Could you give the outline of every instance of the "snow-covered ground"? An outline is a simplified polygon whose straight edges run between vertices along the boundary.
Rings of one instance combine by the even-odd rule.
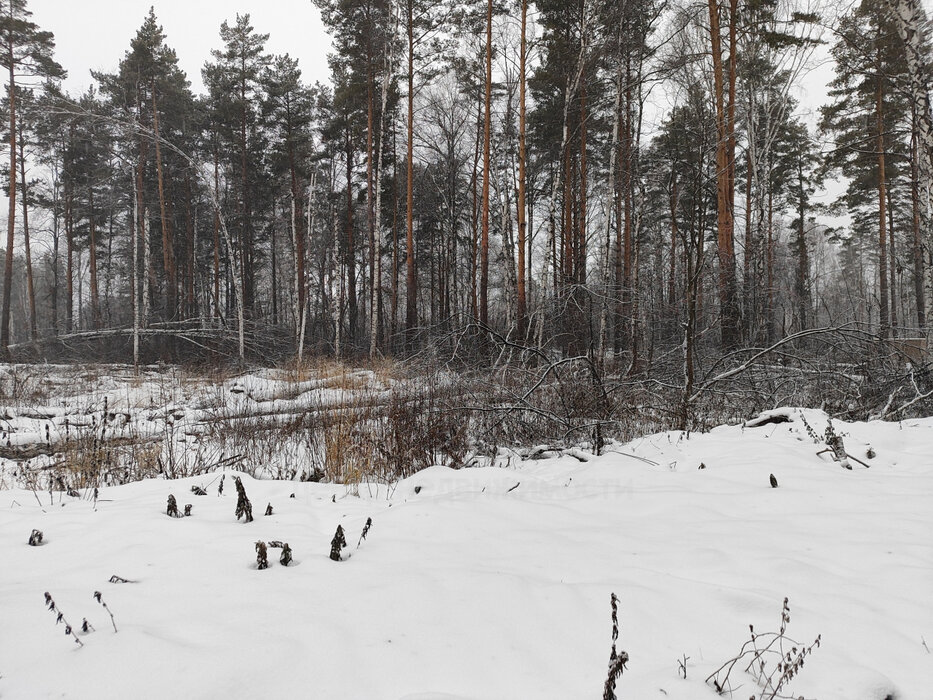
[[[821,641],[784,695],[825,700],[931,700],[933,692],[933,419],[886,423],[834,423],[850,454],[871,465],[842,469],[807,433],[799,411],[787,409],[791,422],[754,427],[724,426],[705,434],[662,433],[613,447],[602,457],[568,456],[509,462],[510,468],[427,469],[393,486],[349,486],[242,478],[256,518],[249,525],[235,519],[234,472],[226,472],[222,497],[219,472],[172,481],[158,479],[100,489],[99,499],[17,489],[0,490],[0,698],[298,698],[442,700],[536,698],[601,698],[611,643],[610,593],[619,595],[620,647],[631,657],[617,687],[618,698],[691,700],[717,696],[704,679],[737,653],[750,634],[778,631],[784,597],[791,602],[787,635],[807,646],[821,634]],[[269,549],[270,569],[256,569],[255,541],[288,541],[295,559],[287,568],[278,564],[279,549]],[[44,604],[47,591],[75,629],[85,617],[95,629],[74,643]],[[735,698],[759,697],[760,691],[741,665],[729,676]],[[349,544],[340,563],[328,559],[336,525],[345,527]],[[171,518],[165,513],[168,494],[193,507],[191,517]],[[808,410],[804,414],[816,434],[826,429],[826,415]],[[45,534],[41,547],[26,545],[34,527]],[[116,634],[106,611],[92,596],[98,590],[114,616]],[[366,540],[356,545],[368,517],[374,522]],[[686,678],[677,663],[686,657]]]

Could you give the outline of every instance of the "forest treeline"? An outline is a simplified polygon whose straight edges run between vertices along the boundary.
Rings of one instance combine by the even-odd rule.
[[[769,345],[807,329],[852,324],[880,338],[923,337],[930,326],[933,280],[930,185],[933,168],[928,21],[918,0],[863,0],[838,19],[802,0],[534,0],[314,0],[334,41],[329,84],[308,85],[295,58],[271,54],[246,13],[224,22],[202,73],[205,92],[195,94],[152,8],[112,72],[93,73],[94,86],[79,96],[62,91],[65,68],[54,59],[54,36],[32,22],[25,0],[1,1],[0,56],[7,84],[3,113],[8,208],[0,345],[42,355],[43,342],[80,337],[142,337],[157,332],[165,345],[222,348],[233,357],[271,349],[280,357],[311,353],[358,359],[457,348],[492,356],[503,347],[548,349],[560,356],[614,357],[633,372],[649,368],[660,357],[676,356],[689,386],[698,356]],[[801,87],[825,46],[836,70],[828,92],[800,102]],[[834,181],[841,196],[831,206],[816,205],[815,194]]]

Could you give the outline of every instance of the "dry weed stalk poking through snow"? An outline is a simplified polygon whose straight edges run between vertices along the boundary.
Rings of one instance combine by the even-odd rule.
[[[94,599],[99,603],[100,603],[110,616],[114,631],[116,634],[117,630],[113,614],[109,608],[105,601],[102,600],[102,593],[99,591],[95,591],[93,595]]]
[[[617,653],[616,644],[619,636],[618,613],[618,599],[614,592],[611,596],[612,622],[612,644],[608,668],[608,675],[605,683],[604,690],[603,700],[616,700],[615,689],[618,678],[620,677],[629,659],[627,652],[623,650]]]
[[[245,489],[240,478],[235,476],[234,479],[238,497],[236,509],[235,513],[237,520],[245,516],[245,523],[253,522],[252,509],[251,504],[246,494]]]
[[[372,525],[372,518],[367,516],[367,519],[358,542],[358,549],[364,539],[365,540]]]
[[[712,685],[721,696],[728,693],[731,698],[733,689],[730,674],[741,661],[748,659],[744,671],[753,677],[760,689],[758,700],[770,700],[781,699],[792,700],[797,696],[789,695],[787,686],[803,667],[806,659],[822,643],[820,634],[811,645],[805,646],[788,637],[786,632],[790,619],[789,600],[785,597],[782,610],[781,624],[778,632],[756,634],[753,625],[749,625],[751,639],[743,645],[738,655],[727,661],[706,679],[707,684]],[[753,695],[750,700],[756,700]]]
[[[42,544],[43,540],[43,532],[37,529],[33,529],[31,534],[28,539],[28,544],[31,546],[38,546]]]
[[[283,550],[280,556],[280,563],[284,566],[288,566],[292,559],[292,552],[288,543],[276,540],[268,542],[268,546],[271,548],[279,548]]]
[[[341,551],[347,545],[344,531],[341,525],[338,525],[333,539],[331,545],[330,559],[338,562],[342,560]]]
[[[261,541],[257,541],[255,544],[255,548],[257,553],[257,568],[260,570],[268,569],[267,548],[265,542]]]
[[[176,500],[174,496],[170,494],[167,500],[167,507],[166,514],[171,517],[179,517],[178,508]]]
[[[691,658],[685,654],[683,654],[681,659],[678,659],[678,672],[682,677],[685,681],[687,678],[687,661]]]
[[[77,636],[70,624],[65,619],[63,614],[57,607],[49,592],[44,592],[45,603],[50,611],[56,614],[56,625],[62,622],[65,626],[65,632],[66,636],[72,636],[75,642],[80,646],[84,646],[80,639]]]

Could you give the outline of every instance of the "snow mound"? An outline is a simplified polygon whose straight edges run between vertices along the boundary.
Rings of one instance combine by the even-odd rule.
[[[611,646],[609,594],[619,595],[620,648],[632,658],[618,685],[619,698],[690,700],[718,697],[703,680],[740,651],[750,632],[778,631],[785,596],[792,611],[786,634],[805,646],[822,637],[787,694],[823,700],[930,700],[933,683],[933,537],[933,419],[885,423],[832,423],[850,453],[869,464],[846,470],[821,451],[826,414],[782,408],[788,422],[721,426],[705,434],[661,433],[611,447],[601,456],[512,460],[510,469],[430,467],[391,488],[243,479],[256,521],[236,521],[233,472],[227,472],[222,496],[217,473],[173,481],[151,480],[74,495],[14,489],[0,492],[0,698],[290,698],[423,700],[552,699],[600,697]],[[280,549],[269,548],[269,569],[257,571],[255,542],[288,542],[296,559],[288,568],[278,563]],[[43,604],[46,590],[75,629],[87,618],[94,631],[76,633],[85,645],[79,649]],[[737,668],[732,678],[738,699],[756,693],[753,679]],[[171,518],[165,513],[168,494],[193,507],[191,517]],[[347,533],[343,562],[328,558],[337,524]],[[32,529],[44,531],[43,547],[26,544]],[[100,590],[119,631],[93,595]],[[686,657],[685,679],[677,663]]]

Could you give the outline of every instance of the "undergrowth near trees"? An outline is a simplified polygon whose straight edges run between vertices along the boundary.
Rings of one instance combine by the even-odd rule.
[[[838,328],[766,349],[743,349],[725,356],[697,350],[695,385],[688,396],[681,376],[683,360],[676,353],[654,356],[642,366],[630,366],[624,357],[572,356],[524,346],[491,334],[484,359],[458,350],[443,358],[437,352],[402,363],[383,361],[363,368],[326,360],[242,374],[231,371],[146,367],[136,376],[129,367],[0,365],[0,407],[6,406],[8,419],[30,420],[31,442],[0,441],[0,454],[11,465],[0,471],[0,483],[90,499],[94,489],[149,478],[182,478],[233,469],[256,478],[343,482],[353,494],[362,486],[390,485],[434,463],[455,467],[488,464],[574,448],[599,453],[610,443],[670,429],[699,432],[784,405],[823,408],[830,416],[845,419],[900,418],[933,413],[933,372],[930,365],[907,364],[893,346],[851,328]]]

